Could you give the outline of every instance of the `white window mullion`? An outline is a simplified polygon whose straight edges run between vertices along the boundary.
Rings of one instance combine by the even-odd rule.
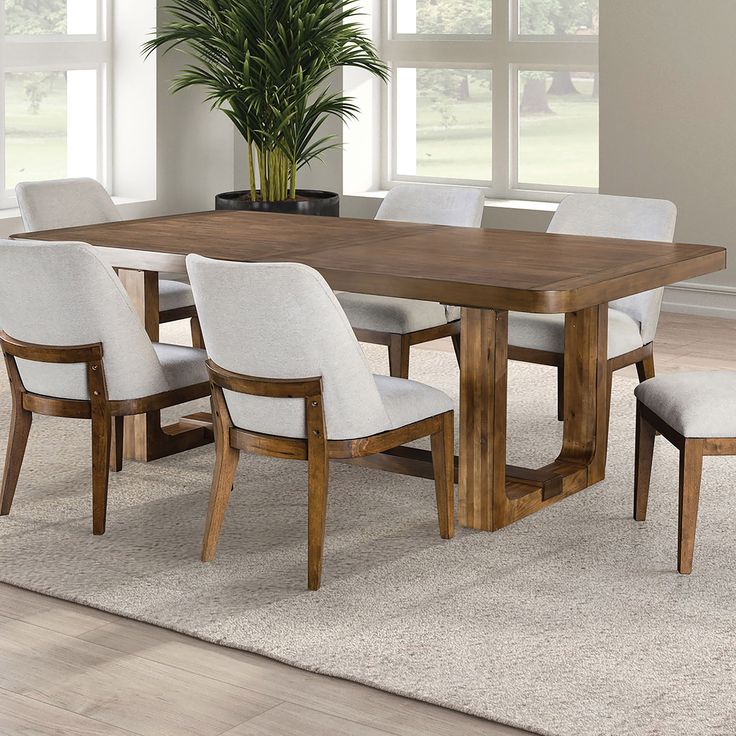
[[[100,41],[95,37],[90,37],[90,41],[74,40],[34,40],[6,39],[4,43],[5,63],[6,70],[20,71],[42,69],[69,69],[90,68],[108,61],[111,55],[111,47],[109,41]]]
[[[493,61],[493,94],[492,143],[493,161],[491,194],[495,197],[504,198],[508,196],[510,176],[509,167],[510,145],[509,75],[506,61],[509,45],[510,16],[508,0],[493,0],[493,30],[494,40],[497,45],[497,54],[492,53],[488,61]]]
[[[549,104],[563,117],[520,117],[519,69],[548,73],[555,70],[577,71],[576,85],[589,89],[590,73],[598,69],[598,36],[580,34],[565,36],[535,36],[519,34],[519,0],[492,0],[492,33],[488,35],[431,35],[411,26],[414,18],[419,22],[419,0],[410,0],[414,12],[401,20],[399,34],[395,33],[397,3],[402,3],[401,13],[409,13],[405,0],[383,0],[385,33],[380,43],[384,56],[395,69],[492,70],[492,164],[489,168],[491,197],[559,200],[566,191],[591,191],[582,187],[554,183],[556,159],[563,160],[566,151],[581,155],[593,150],[590,124],[583,132],[578,152],[576,148],[575,116],[579,113],[575,96],[549,97]],[[417,120],[417,93],[405,88],[397,101],[397,80],[395,76],[386,97],[384,138],[386,167],[383,179],[385,185],[404,179],[480,185],[488,186],[488,180],[474,180],[466,176],[480,170],[462,147],[462,128],[482,130],[482,96],[476,97],[479,116],[456,100],[452,77],[441,83],[428,79],[425,87],[436,100],[434,112],[423,102],[423,122]],[[405,158],[412,153],[406,146],[397,151],[397,139],[417,134],[417,121],[422,130],[424,155],[435,157],[423,159],[421,149],[417,157],[427,163],[413,173]],[[447,109],[447,156],[443,156],[433,136],[440,107]],[[522,144],[524,153],[524,173],[537,172],[544,184],[519,183],[519,152]],[[583,162],[581,169],[566,169],[559,178],[569,182],[594,178]],[[468,146],[475,150],[482,149],[477,132],[469,131]],[[571,121],[567,132],[554,125],[555,120]],[[434,167],[427,162],[451,159],[454,164]],[[479,76],[468,75],[476,96]],[[549,136],[548,146],[539,142],[542,135]],[[545,151],[551,151],[551,165],[544,159]],[[455,29],[449,16],[447,30]],[[486,152],[482,150],[477,153],[482,159]],[[524,132],[523,142],[519,140],[520,131]],[[435,170],[443,174],[433,178]],[[408,73],[403,73],[404,87]]]

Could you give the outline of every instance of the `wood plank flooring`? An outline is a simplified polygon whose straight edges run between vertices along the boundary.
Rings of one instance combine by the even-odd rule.
[[[270,736],[519,736],[524,732],[345,681],[305,672],[253,654],[218,647],[165,630],[5,585],[0,585],[0,736]],[[736,367],[736,321],[663,313],[656,345],[657,372]],[[449,341],[427,344],[432,349],[452,350]]]

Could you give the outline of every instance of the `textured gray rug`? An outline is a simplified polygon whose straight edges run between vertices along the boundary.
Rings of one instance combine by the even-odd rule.
[[[608,480],[548,510],[492,535],[463,530],[449,543],[438,539],[431,482],[340,465],[333,465],[323,589],[316,594],[305,591],[305,477],[303,464],[262,458],[243,459],[216,561],[204,566],[198,556],[213,457],[210,447],[147,465],[130,464],[111,481],[108,532],[102,539],[91,536],[88,424],[67,420],[36,418],[12,516],[0,520],[0,580],[278,659],[296,666],[360,682],[544,734],[567,736],[736,734],[736,571],[736,512],[730,479],[736,477],[734,460],[715,458],[706,462],[695,572],[690,578],[676,575],[676,454],[663,440],[658,442],[648,523],[632,522],[633,381],[620,377],[615,383]],[[555,418],[554,375],[549,369],[511,364],[510,460],[535,464],[549,459],[559,448],[560,428]],[[456,395],[457,371],[452,354],[416,350],[413,355],[413,375]],[[7,433],[8,396],[2,379],[2,445]],[[370,349],[371,359],[382,368],[382,351]]]

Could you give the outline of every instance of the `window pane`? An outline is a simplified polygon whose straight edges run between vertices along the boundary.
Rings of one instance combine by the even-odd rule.
[[[574,35],[581,36],[598,35],[598,20],[599,0],[519,0],[519,34],[524,35],[543,35],[566,36]]]
[[[397,32],[404,34],[432,34],[483,35],[491,33],[491,10],[492,0],[396,0]]]
[[[5,35],[91,34],[97,33],[97,0],[5,0]]]
[[[520,100],[519,105],[518,176],[520,185],[543,185],[597,188],[599,163],[598,148],[598,75],[591,72],[548,71],[522,71],[519,75]]]
[[[71,71],[7,73],[5,77],[5,131],[5,165],[6,189],[12,189],[18,181],[60,178],[71,176],[97,176],[98,163],[97,84],[97,72],[93,70],[75,70]]]
[[[490,181],[492,163],[491,70],[398,68],[395,76],[397,107],[396,145],[397,149],[396,174],[413,176]]]

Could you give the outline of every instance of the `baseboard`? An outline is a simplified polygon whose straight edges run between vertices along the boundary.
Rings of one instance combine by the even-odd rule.
[[[662,307],[663,311],[731,319],[736,319],[736,287],[728,286],[701,284],[694,282],[685,282],[671,286],[666,287]]]

